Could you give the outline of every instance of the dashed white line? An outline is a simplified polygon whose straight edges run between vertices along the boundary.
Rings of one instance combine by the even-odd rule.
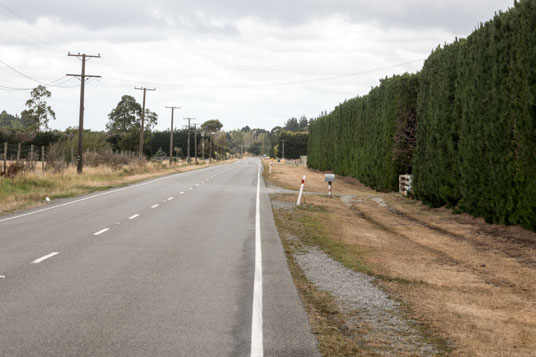
[[[170,196],[167,200],[169,201],[174,199],[173,195],[171,198]]]
[[[189,187],[189,190],[192,190],[193,188],[194,187]]]
[[[127,219],[131,220],[136,218],[139,217],[139,214],[136,214],[131,216]]]
[[[181,195],[184,194],[184,191],[181,191],[180,193]]]
[[[105,228],[99,231],[94,233],[94,234],[92,235],[97,236],[110,230],[109,228]]]
[[[58,254],[60,253],[58,252],[53,252],[49,254],[37,259],[31,262],[34,264],[37,264]]]
[[[153,209],[159,206],[159,204],[156,204],[150,207],[153,208]]]
[[[38,210],[6,218],[0,219],[0,223],[40,213],[51,210],[85,201],[93,199],[107,195],[142,186],[146,185],[163,180],[175,177],[175,175],[170,175],[163,177],[159,178],[149,181],[122,188],[116,189],[91,196],[68,202],[54,206],[45,208]]]
[[[199,187],[199,184],[196,184],[195,187]]]

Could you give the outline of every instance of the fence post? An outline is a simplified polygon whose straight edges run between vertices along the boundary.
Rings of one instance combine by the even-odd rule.
[[[6,142],[4,142],[4,159],[3,172],[6,173],[7,173],[7,153],[8,143]]]
[[[44,171],[45,165],[44,167],[45,159],[45,150],[44,146],[41,146],[41,158],[42,168],[42,172],[44,172]]]
[[[32,169],[33,171],[34,165],[34,155],[33,157],[34,151],[34,146],[32,143],[30,150],[30,166]]]
[[[17,163],[20,159],[21,149],[21,144],[19,141],[18,145],[17,154]]]

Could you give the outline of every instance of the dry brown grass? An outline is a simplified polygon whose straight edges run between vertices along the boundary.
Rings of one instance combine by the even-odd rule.
[[[491,225],[465,214],[453,215],[447,208],[433,209],[395,193],[379,193],[365,187],[354,180],[337,177],[333,192],[355,196],[345,204],[340,198],[329,199],[325,196],[305,195],[307,204],[326,207],[328,209],[307,212],[325,227],[330,239],[349,248],[348,252],[363,264],[349,267],[364,266],[370,273],[379,277],[381,286],[404,305],[412,316],[422,322],[431,336],[452,343],[453,354],[487,356],[536,355],[536,233],[527,231],[519,227],[507,227]],[[274,164],[273,173],[264,176],[275,184],[284,187],[297,189],[302,175],[307,175],[305,191],[326,192],[327,186],[323,181],[323,174],[301,167]],[[374,199],[382,198],[387,206],[383,207]],[[337,254],[331,254],[334,258],[341,259]],[[295,200],[294,195],[287,200]]]
[[[163,175],[193,170],[206,167],[205,165],[181,165],[175,164],[171,167],[166,163],[155,163],[151,162],[143,165],[132,165],[124,166],[118,170],[108,166],[90,167],[85,167],[81,175],[77,175],[75,166],[68,168],[61,172],[45,171],[37,170],[33,172],[26,172],[19,174],[13,179],[0,177],[0,214],[8,213],[31,207],[46,204],[45,197],[52,199],[77,196],[96,191],[127,185]],[[212,166],[222,164],[213,162]],[[229,163],[235,160],[230,160],[223,163]]]

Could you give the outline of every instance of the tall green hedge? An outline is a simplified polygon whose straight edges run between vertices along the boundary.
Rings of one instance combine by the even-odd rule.
[[[282,158],[282,145],[281,141],[284,140],[285,142],[284,146],[285,150],[285,158],[290,159],[299,159],[301,155],[307,155],[308,133],[306,132],[301,132],[281,131],[279,139],[280,143],[277,156]]]
[[[398,189],[398,174],[410,172],[413,148],[415,143],[414,131],[416,120],[416,102],[418,87],[418,75],[407,74],[384,79],[379,86],[372,89],[368,95],[352,99],[341,104],[331,113],[312,121],[309,128],[308,163],[310,167],[322,170],[332,170],[338,174],[356,177],[362,182],[376,189],[385,191]]]
[[[356,177],[362,182],[378,190],[396,190],[397,174],[413,172],[413,187],[416,197],[435,206],[447,205],[500,224],[518,224],[536,231],[536,0],[522,0],[514,3],[514,7],[505,13],[499,13],[491,20],[481,25],[467,38],[438,48],[431,53],[419,75],[396,76],[382,81],[380,86],[372,89],[369,94],[342,103],[332,112],[311,122],[308,149],[310,167]]]
[[[418,116],[417,145],[414,161],[414,188],[417,197],[434,205],[446,204],[484,218],[489,222],[504,224],[520,224],[529,229],[536,230],[536,1],[527,0],[516,3],[513,9],[496,15],[494,19],[482,25],[465,40],[461,40],[434,51],[425,64],[421,74],[421,84],[418,101]]]

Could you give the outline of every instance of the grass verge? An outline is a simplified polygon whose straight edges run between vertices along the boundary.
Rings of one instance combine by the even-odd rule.
[[[60,172],[47,171],[43,172],[27,172],[16,175],[14,179],[0,177],[0,215],[14,212],[31,207],[46,204],[46,197],[53,199],[73,197],[136,183],[145,180],[166,175],[193,170],[206,167],[202,165],[174,165],[170,167],[166,164],[149,162],[143,165],[134,164],[125,166],[119,170],[115,170],[108,166],[86,167],[81,175],[76,174],[76,168],[72,167]]]
[[[404,314],[409,317],[428,342],[436,346],[442,354],[487,356],[494,355],[534,355],[536,346],[536,234],[515,226],[507,227],[487,224],[466,214],[454,215],[446,208],[431,208],[395,193],[378,193],[364,186],[353,179],[338,177],[333,187],[337,197],[330,199],[323,195],[304,195],[305,205],[300,209],[278,209],[286,205],[275,205],[274,216],[287,253],[290,267],[294,264],[291,254],[298,254],[309,245],[318,246],[332,258],[342,263],[347,267],[376,277],[376,284],[402,305]],[[305,192],[327,192],[322,173],[296,166],[274,164],[272,173],[264,176],[273,185],[297,190],[302,176],[307,175]],[[349,344],[350,351],[362,342],[347,338],[343,320],[329,319],[327,314],[323,318],[335,325],[329,332],[335,336],[325,338],[323,343]],[[316,328],[314,321],[323,310],[319,306],[315,308],[307,307],[313,329],[317,333],[327,333],[321,326]],[[302,284],[298,273],[293,273],[305,306],[310,286]],[[273,200],[295,202],[297,194],[273,196]],[[333,351],[343,350],[343,346],[320,349],[324,355],[337,355]],[[359,329],[358,334],[367,334],[367,330]],[[359,354],[369,354],[365,348]]]

